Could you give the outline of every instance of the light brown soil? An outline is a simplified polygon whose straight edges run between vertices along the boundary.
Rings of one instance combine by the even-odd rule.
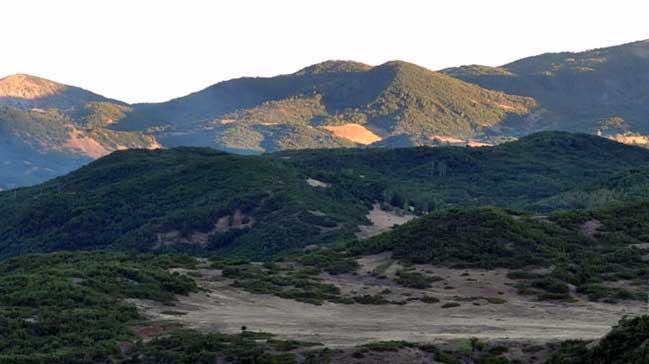
[[[368,145],[381,140],[381,137],[365,127],[361,125],[357,124],[348,123],[343,125],[337,126],[325,126],[324,128],[329,131],[333,133],[335,136],[349,140],[359,144]]]
[[[401,225],[409,221],[416,216],[400,210],[386,211],[380,208],[378,203],[373,205],[372,209],[366,217],[372,222],[372,225],[361,225],[358,227],[360,231],[355,235],[360,239],[367,239],[387,231],[391,230],[394,225]]]
[[[81,152],[83,154],[92,158],[99,158],[109,153],[110,152],[99,143],[95,140],[85,135],[74,127],[69,133],[69,139],[66,144],[65,147],[70,149],[74,149]]]

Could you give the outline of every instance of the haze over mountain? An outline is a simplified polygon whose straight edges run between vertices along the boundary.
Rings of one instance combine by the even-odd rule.
[[[495,143],[541,130],[563,130],[598,134],[630,144],[648,145],[649,123],[644,116],[649,113],[649,40],[580,53],[547,54],[520,60],[501,67],[466,66],[434,72],[410,63],[393,61],[375,67],[351,61],[329,61],[307,67],[295,73],[267,78],[244,78],[221,82],[195,93],[162,103],[128,105],[82,89],[26,75],[13,75],[0,80],[0,135],[3,164],[8,166],[0,176],[0,188],[4,189],[35,183],[66,172],[90,160],[119,149],[188,146],[207,146],[226,151],[246,154],[291,149],[376,146],[381,147],[452,144],[477,146]]]

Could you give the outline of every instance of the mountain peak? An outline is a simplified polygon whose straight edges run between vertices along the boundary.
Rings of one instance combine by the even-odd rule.
[[[369,69],[373,68],[369,65],[358,62],[345,60],[328,60],[323,62],[312,65],[300,70],[301,71],[296,72],[296,75],[312,75],[326,73],[360,72],[369,70]]]
[[[0,97],[4,97],[28,99],[36,99],[56,94],[66,89],[67,86],[39,77],[26,74],[14,74],[1,79],[0,80]]]

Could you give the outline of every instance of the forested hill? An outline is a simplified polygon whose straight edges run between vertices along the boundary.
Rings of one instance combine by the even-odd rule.
[[[633,176],[634,180],[649,180],[649,151],[589,135],[547,132],[523,138],[519,141],[488,148],[443,147],[439,148],[308,150],[253,156],[233,155],[202,148],[182,148],[152,151],[142,150],[119,151],[98,160],[72,173],[37,186],[0,193],[0,257],[31,251],[73,250],[104,248],[166,251],[170,250],[211,251],[238,253],[260,258],[274,256],[312,244],[351,240],[359,225],[370,224],[365,217],[376,201],[420,213],[452,207],[490,205],[540,212],[571,206],[574,195],[583,191],[593,207],[643,197],[638,190],[628,190],[620,180],[621,176]],[[593,191],[608,191],[607,199],[601,201]]]
[[[536,105],[532,99],[489,90],[407,62],[394,61],[373,67],[349,61],[325,61],[291,74],[267,78],[242,78],[218,83],[198,92],[163,103],[134,105],[133,111],[117,122],[115,127],[120,130],[151,130],[162,143],[169,146],[182,145],[210,146],[233,151],[266,151],[360,145],[365,145],[400,135],[410,136],[419,145],[430,144],[434,136],[466,139],[480,135],[486,130],[511,118],[526,114]]]
[[[547,129],[588,132],[614,136],[626,134],[644,136],[649,132],[649,124],[646,118],[649,107],[649,40],[646,40],[612,47],[597,49],[576,53],[568,52],[544,54],[526,58],[498,67],[491,67],[475,65],[453,68],[443,71],[449,75],[479,85],[488,89],[498,90],[515,95],[522,95],[534,98],[538,102],[539,108],[523,122],[507,126],[522,134]]]

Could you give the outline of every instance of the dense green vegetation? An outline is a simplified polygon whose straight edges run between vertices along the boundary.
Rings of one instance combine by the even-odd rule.
[[[326,189],[311,187],[305,182],[308,176],[277,158],[234,156],[211,150],[182,148],[168,151],[131,151],[115,153],[75,172],[37,187],[0,195],[2,202],[0,235],[2,256],[28,251],[74,250],[103,248],[164,251],[169,250],[202,251],[217,250],[264,257],[318,242],[329,242],[345,236],[350,237],[356,225],[364,222],[369,203],[357,198],[345,201],[340,195],[343,189]],[[194,235],[202,232],[209,237],[203,238]],[[326,218],[316,216],[325,214]]]
[[[625,193],[627,184],[618,182],[623,174],[641,178],[649,159],[649,152],[592,136],[549,132],[534,135],[492,148],[419,148],[388,150],[309,150],[259,156],[237,156],[206,149],[192,148],[152,151],[137,150],[114,153],[72,173],[38,186],[0,194],[0,257],[26,252],[106,248],[148,251],[175,251],[232,253],[263,259],[285,254],[312,244],[351,240],[359,224],[369,224],[365,216],[376,201],[420,213],[452,207],[490,205],[542,212],[569,205],[571,200],[559,198],[566,193],[605,184],[619,193],[613,201],[639,198],[643,192]],[[326,184],[313,187],[306,182],[310,177]]]
[[[172,303],[176,294],[186,294],[197,289],[194,281],[184,276],[168,273],[168,267],[193,267],[194,259],[175,256],[152,256],[109,253],[58,253],[50,255],[29,255],[0,262],[0,363],[95,363],[108,362],[108,357],[118,355],[118,343],[135,339],[130,327],[141,319],[135,307],[122,301],[126,298],[140,298]]]
[[[586,345],[589,343],[578,341],[570,341],[563,343],[558,353],[549,360],[547,364],[643,364],[649,362],[649,316],[641,316],[633,318],[625,318],[619,322],[619,324],[613,328],[611,332],[593,346]]]
[[[649,125],[646,120],[649,92],[645,76],[649,70],[647,59],[649,41],[640,41],[619,46],[576,53],[550,53],[524,59],[496,68],[481,66],[472,66],[455,68],[444,71],[450,75],[489,89],[499,90],[511,94],[533,97],[539,104],[539,108],[531,116],[507,125],[515,132],[524,133],[548,129],[610,134],[633,131],[645,134],[649,131]],[[618,120],[611,131],[611,119]],[[505,133],[512,131],[504,129]]]
[[[376,199],[388,202],[397,207],[411,205],[418,211],[427,211],[456,206],[481,206],[488,205],[538,211],[549,211],[559,208],[583,207],[584,202],[570,196],[581,191],[595,191],[606,185],[611,198],[590,202],[587,207],[604,206],[614,201],[624,201],[644,198],[643,189],[633,190],[631,180],[626,185],[616,181],[630,174],[635,180],[644,178],[649,156],[646,150],[587,135],[556,132],[545,132],[524,137],[517,141],[488,148],[408,148],[392,150],[342,150],[283,152],[277,155],[288,157],[288,161],[316,178],[336,185],[345,184],[348,190],[376,191],[381,194]],[[358,180],[363,183],[359,189]]]
[[[128,364],[211,364],[223,360],[229,363],[238,364],[293,364],[298,362],[295,353],[288,352],[293,350],[313,346],[318,344],[295,341],[286,341],[273,339],[273,335],[243,330],[240,335],[226,335],[217,333],[203,334],[192,331],[183,330],[175,332],[168,336],[158,338],[146,343],[138,343],[128,354],[128,358],[120,363]]]

